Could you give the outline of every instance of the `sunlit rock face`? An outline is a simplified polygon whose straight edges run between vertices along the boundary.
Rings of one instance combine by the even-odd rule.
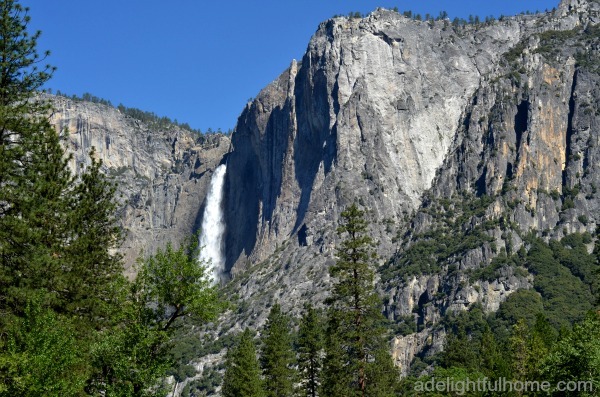
[[[307,236],[315,236],[327,225],[336,221],[339,207],[360,196],[378,217],[396,221],[401,214],[418,206],[423,192],[429,188],[437,170],[447,154],[464,110],[488,69],[502,52],[519,40],[519,31],[511,26],[490,28],[476,43],[457,37],[451,28],[444,30],[441,21],[432,28],[429,23],[417,23],[394,12],[381,10],[364,19],[337,18],[321,24],[301,62],[293,62],[289,69],[248,104],[241,116],[233,140],[233,150],[230,160],[233,171],[228,178],[230,188],[229,207],[232,223],[238,225],[228,235],[230,267],[247,256],[258,261],[306,225]]]
[[[503,54],[518,43],[527,27],[536,22],[516,19],[484,26],[479,29],[455,30],[447,21],[427,22],[412,21],[393,11],[379,10],[364,19],[335,18],[321,24],[309,44],[306,54],[260,93],[242,112],[233,136],[226,186],[227,245],[227,269],[234,275],[243,271],[247,265],[265,260],[280,251],[287,271],[266,273],[252,277],[252,284],[272,283],[277,294],[286,285],[301,286],[287,289],[284,294],[298,297],[310,289],[319,297],[328,281],[326,261],[333,261],[336,226],[341,209],[355,200],[368,209],[372,235],[378,242],[378,251],[383,261],[395,252],[398,244],[392,239],[410,214],[419,207],[424,192],[432,186],[438,172],[452,151],[476,92],[497,74]]]
[[[81,172],[82,167],[90,163],[89,152],[94,148],[96,157],[103,161],[102,170],[118,184],[119,217],[125,236],[121,251],[124,255],[128,274],[133,274],[132,265],[141,253],[150,254],[170,241],[177,244],[195,232],[201,224],[202,212],[212,173],[222,160],[230,145],[229,138],[221,135],[200,136],[174,126],[163,130],[120,113],[118,109],[95,103],[76,101],[58,96],[53,98],[54,111],[51,121],[62,134],[65,150],[73,155],[70,166],[74,173]]]

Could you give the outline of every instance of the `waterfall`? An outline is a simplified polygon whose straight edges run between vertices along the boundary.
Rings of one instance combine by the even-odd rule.
[[[217,283],[224,271],[224,257],[222,240],[225,227],[221,205],[223,194],[223,188],[227,166],[223,164],[217,167],[212,177],[204,211],[201,229],[200,242],[201,251],[199,260],[208,262],[210,271],[209,275],[212,277],[213,283]]]

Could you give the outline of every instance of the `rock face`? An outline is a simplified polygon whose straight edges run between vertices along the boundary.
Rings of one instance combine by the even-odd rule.
[[[434,352],[442,348],[444,335],[433,327],[449,311],[463,310],[476,303],[493,312],[514,290],[532,287],[532,275],[510,268],[499,269],[491,279],[470,280],[469,273],[487,267],[499,251],[515,252],[524,244],[520,236],[531,231],[547,238],[561,238],[565,233],[595,231],[600,212],[596,190],[600,183],[600,130],[600,77],[598,72],[600,4],[596,1],[568,0],[552,12],[454,28],[448,21],[424,22],[410,20],[397,13],[381,9],[362,19],[334,18],[320,25],[300,63],[296,61],[244,108],[233,136],[226,183],[227,267],[232,277],[229,287],[250,304],[246,314],[229,325],[262,324],[267,306],[276,299],[293,312],[305,299],[322,300],[329,282],[327,269],[334,260],[335,230],[340,211],[355,199],[367,209],[373,237],[378,241],[381,271],[380,288],[385,297],[387,317],[397,322],[413,316],[420,333],[395,338],[395,357],[405,373],[412,358],[425,349]],[[465,216],[457,230],[479,236],[444,261],[411,274],[406,252],[428,232],[444,237],[440,219],[452,213]],[[480,207],[466,211],[465,200],[476,200]]]
[[[124,255],[128,273],[132,274],[132,265],[141,252],[152,253],[158,247],[162,247],[169,241],[177,244],[200,227],[204,202],[212,172],[222,160],[230,145],[229,137],[220,135],[200,136],[174,126],[162,129],[121,114],[117,109],[96,103],[77,101],[58,96],[51,98],[55,110],[51,120],[58,130],[63,132],[65,149],[72,154],[71,169],[76,173],[90,163],[89,152],[95,147],[96,157],[102,159],[104,172],[117,182],[119,199],[121,203],[120,216],[125,232],[125,239],[121,250]]]
[[[431,28],[430,24],[415,22],[390,11],[380,10],[363,20],[337,18],[321,24],[300,64],[294,61],[289,69],[258,96],[242,113],[233,140],[230,167],[241,172],[230,172],[228,210],[231,226],[227,241],[229,268],[248,256],[253,261],[264,259],[275,247],[295,234],[317,237],[323,227],[336,221],[336,209],[361,196],[377,218],[391,218],[394,222],[402,212],[416,208],[424,191],[430,187],[436,172],[445,158],[464,110],[478,86],[486,68],[495,62],[501,53],[518,41],[519,33],[510,27],[494,27],[481,34],[479,47],[469,40],[458,39],[451,29]],[[501,40],[498,45],[491,40]]]

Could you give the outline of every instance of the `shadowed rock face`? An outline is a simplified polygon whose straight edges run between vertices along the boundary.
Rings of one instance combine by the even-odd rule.
[[[595,187],[600,186],[599,116],[600,80],[597,70],[600,6],[596,1],[564,0],[555,12],[510,18],[487,24],[454,28],[447,21],[416,22],[382,9],[363,19],[335,18],[321,24],[308,46],[306,54],[267,87],[243,110],[233,136],[227,176],[227,267],[233,277],[231,288],[250,301],[252,316],[238,319],[236,324],[262,324],[268,304],[276,299],[293,311],[304,299],[322,300],[329,283],[328,267],[335,259],[335,229],[340,211],[355,199],[367,208],[373,237],[379,242],[380,263],[397,264],[405,251],[425,232],[434,230],[439,223],[425,208],[433,202],[470,195],[476,198],[489,197],[482,215],[472,217],[461,228],[474,229],[487,219],[502,223],[482,231],[495,242],[484,242],[455,256],[436,273],[383,279],[378,285],[386,298],[386,313],[391,320],[413,315],[424,331],[395,341],[395,358],[405,371],[415,354],[426,348],[435,353],[443,346],[444,332],[433,334],[432,328],[447,311],[463,310],[476,302],[492,312],[516,289],[531,287],[531,278],[519,276],[505,268],[496,279],[469,283],[466,271],[487,266],[500,249],[516,250],[523,244],[517,233],[533,232],[558,239],[565,233],[595,231],[600,211]],[[514,228],[514,233],[505,233],[504,224]]]
[[[134,271],[131,267],[141,252],[152,253],[159,247],[164,247],[168,241],[178,243],[196,231],[200,227],[203,206],[212,173],[222,160],[230,145],[229,138],[219,135],[201,137],[174,126],[166,130],[162,130],[122,114],[115,108],[88,102],[75,101],[61,97],[51,97],[55,110],[51,121],[59,131],[64,131],[64,144],[67,152],[74,154],[70,166],[75,173],[81,172],[82,167],[90,163],[88,152],[94,147],[98,158],[103,161],[103,171],[117,182],[120,206],[120,221],[124,229],[125,239],[121,250],[125,257],[126,271],[131,276]]]

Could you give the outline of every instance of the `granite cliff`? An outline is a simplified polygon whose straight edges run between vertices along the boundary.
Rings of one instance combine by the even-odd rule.
[[[531,232],[548,240],[576,232],[595,232],[598,219],[598,162],[600,78],[597,65],[599,39],[600,3],[593,1],[565,0],[552,12],[506,18],[499,21],[456,27],[445,21],[415,21],[381,8],[363,19],[335,18],[320,24],[301,61],[293,61],[290,67],[244,108],[233,136],[226,183],[227,267],[233,279],[227,286],[244,300],[246,309],[228,320],[227,327],[263,324],[266,307],[277,300],[294,313],[306,299],[322,301],[329,283],[328,268],[334,260],[335,228],[340,211],[355,199],[368,210],[373,235],[378,241],[380,276],[379,287],[384,298],[386,315],[395,323],[414,322],[416,332],[398,334],[394,341],[395,358],[405,373],[416,354],[433,354],[443,346],[444,329],[437,326],[446,313],[463,310],[476,303],[493,312],[513,291],[533,287],[534,274],[502,265],[489,277],[475,278],[499,253],[514,253],[524,245],[523,237]],[[445,257],[434,254],[412,261],[418,242],[435,244]],[[443,239],[450,235],[463,240],[454,247]]]
[[[200,136],[173,125],[166,128],[143,122],[123,114],[116,108],[96,103],[80,101],[58,96],[50,96],[54,109],[51,121],[62,134],[66,150],[73,155],[70,165],[72,171],[77,174],[89,161],[89,152],[95,147],[96,157],[102,159],[104,172],[118,182],[118,198],[120,202],[120,217],[124,232],[124,240],[121,250],[124,255],[127,274],[133,275],[132,265],[141,252],[152,254],[157,247],[163,247],[169,241],[178,243],[198,230],[212,173],[222,160],[230,145],[229,138],[220,134]]]

